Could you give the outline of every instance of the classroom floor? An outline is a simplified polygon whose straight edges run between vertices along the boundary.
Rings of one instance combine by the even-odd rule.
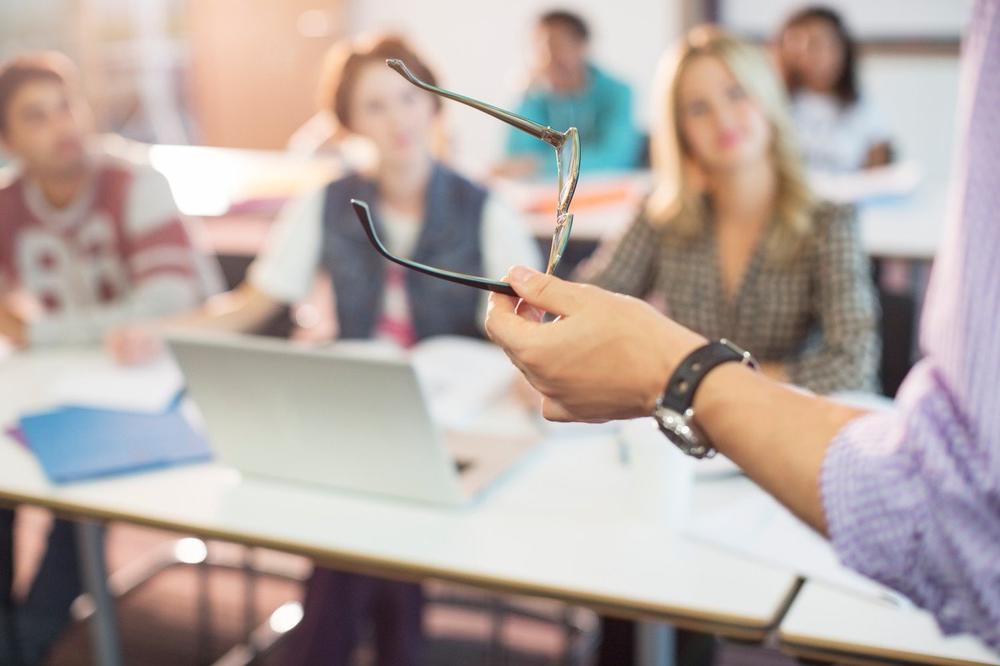
[[[167,569],[125,597],[118,608],[125,663],[149,666],[212,663],[238,642],[243,634],[245,581],[241,572],[212,568],[207,575],[210,611],[210,630],[199,629],[199,587],[206,575],[195,567],[177,566]],[[491,624],[486,613],[433,604],[425,615],[429,637],[426,662],[438,666],[502,663],[506,666],[541,666],[558,662],[564,642],[562,631],[553,625],[527,619],[509,618],[504,626],[505,655],[498,661],[490,661],[488,642]],[[109,567],[114,570],[178,536],[166,532],[125,525],[113,525],[108,536]],[[43,545],[49,518],[45,512],[33,509],[21,510],[17,527],[18,571],[16,586],[23,588],[33,575],[32,564]],[[262,623],[276,607],[301,596],[301,584],[281,578],[259,577],[255,582],[256,620]],[[714,666],[792,666],[795,662],[776,651],[723,643],[718,650]],[[92,662],[86,625],[76,622],[54,648],[47,663],[51,666],[89,666]],[[262,552],[263,560],[290,570],[309,571],[306,560],[278,553]],[[281,644],[256,663],[265,666],[283,665]],[[436,591],[475,596],[482,592],[438,584]],[[557,606],[549,601],[530,602],[540,610],[558,611]],[[228,549],[240,552],[238,547],[218,543],[213,549]],[[362,652],[358,666],[365,666],[371,660]]]

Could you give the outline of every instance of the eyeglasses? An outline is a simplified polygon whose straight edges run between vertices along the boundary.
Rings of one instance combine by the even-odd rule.
[[[556,158],[559,194],[556,215],[556,224],[551,243],[546,272],[552,274],[562,257],[569,239],[574,216],[569,209],[578,181],[580,166],[580,144],[577,129],[572,127],[563,132],[555,130],[494,106],[429,84],[416,77],[400,59],[387,59],[386,64],[414,85],[439,96],[459,102],[488,114],[553,146]],[[517,295],[508,283],[437,268],[397,256],[390,252],[378,236],[369,203],[352,198],[351,204],[373,247],[385,258],[412,270],[460,284],[513,296]]]

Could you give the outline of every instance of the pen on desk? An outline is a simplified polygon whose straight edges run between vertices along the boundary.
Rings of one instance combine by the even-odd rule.
[[[627,441],[623,434],[619,431],[616,437],[616,443],[618,451],[618,455],[619,461],[622,466],[629,466],[631,462],[631,452]]]

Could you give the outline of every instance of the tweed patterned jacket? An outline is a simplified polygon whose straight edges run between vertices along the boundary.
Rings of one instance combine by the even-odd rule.
[[[784,262],[770,261],[767,246],[774,227],[769,228],[753,253],[734,297],[728,298],[722,286],[714,228],[710,221],[704,227],[706,232],[693,239],[681,238],[668,227],[656,229],[641,214],[621,239],[606,243],[580,271],[578,278],[610,290],[642,298],[662,306],[673,319],[711,339],[726,337],[754,354],[762,362],[783,362],[792,382],[821,394],[852,390],[876,390],[880,346],[877,332],[878,308],[867,259],[861,248],[854,209],[821,203],[814,208],[814,232],[794,258]]]

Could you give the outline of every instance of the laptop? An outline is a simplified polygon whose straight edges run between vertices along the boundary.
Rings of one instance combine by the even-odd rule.
[[[205,335],[173,332],[166,341],[185,378],[189,394],[200,411],[207,436],[220,460],[248,475],[454,507],[468,502],[490,487],[539,441],[540,435],[500,436],[440,432],[433,421],[417,375],[409,360],[358,348],[309,348],[257,336]]]

